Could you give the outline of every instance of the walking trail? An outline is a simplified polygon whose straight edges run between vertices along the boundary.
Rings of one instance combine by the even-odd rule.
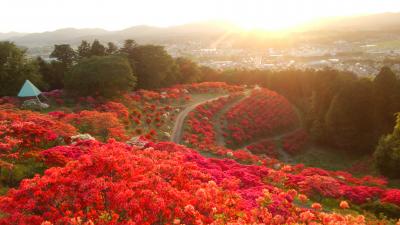
[[[207,102],[216,100],[222,97],[226,97],[229,95],[224,95],[209,99],[199,102],[190,105],[181,111],[178,115],[175,122],[171,136],[171,141],[175,143],[180,144],[182,137],[184,129],[183,124],[184,126],[184,122],[188,114],[198,106],[203,104]]]
[[[198,106],[208,102],[216,100],[222,97],[226,97],[230,95],[224,95],[212,98],[192,104],[183,109],[178,115],[175,122],[171,136],[171,141],[175,143],[180,144],[182,140],[182,137],[184,129],[184,123],[187,116],[192,111]],[[221,146],[225,146],[225,140],[223,136],[223,127],[226,126],[226,120],[223,120],[224,125],[220,123],[221,121],[220,117],[224,115],[226,112],[251,94],[251,90],[246,90],[244,96],[230,103],[214,117],[216,136],[216,140],[217,144]],[[280,143],[283,137],[299,130],[302,126],[302,121],[301,120],[299,126],[291,130],[271,136],[259,139],[247,144],[238,149],[246,149],[246,146],[258,143],[262,141],[268,140],[272,140],[276,143]],[[284,151],[282,146],[278,144],[276,150],[280,156],[280,160],[286,163],[292,162],[292,157],[285,151]],[[299,111],[295,108],[296,112],[300,119]]]

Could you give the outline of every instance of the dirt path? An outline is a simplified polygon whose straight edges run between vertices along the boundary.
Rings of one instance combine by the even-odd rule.
[[[276,145],[276,151],[279,155],[280,156],[280,160],[285,163],[289,163],[293,162],[293,158],[283,149],[282,142],[282,138],[286,136],[294,133],[301,129],[302,129],[303,125],[302,117],[299,110],[294,106],[293,106],[299,120],[297,126],[293,129],[289,131],[287,131],[263,138],[254,141],[245,145],[237,149],[247,149],[247,146],[259,143],[260,142],[269,140],[273,140]],[[276,144],[279,143],[278,145]]]
[[[216,100],[222,97],[226,97],[230,95],[223,95],[208,99],[195,103],[189,105],[181,111],[178,115],[174,124],[173,130],[171,136],[171,141],[180,145],[184,129],[184,123],[186,118],[188,114],[192,111],[198,106],[208,102]],[[219,112],[214,119],[215,124],[216,136],[216,140],[217,144],[221,146],[225,146],[225,140],[222,134],[224,125],[221,126],[220,122],[220,118],[226,112],[237,104],[245,98],[249,96],[252,90],[246,90],[244,96],[238,99],[224,107],[224,109]],[[281,139],[285,136],[293,133],[301,129],[302,125],[302,121],[300,121],[297,127],[289,131],[287,131],[271,136],[259,139],[253,142],[247,144],[237,149],[244,149],[248,146],[254,144],[267,140],[272,140],[276,143],[281,143]],[[289,163],[293,161],[292,157],[285,151],[284,152],[283,148],[281,144],[277,146],[276,150],[279,155],[282,162]],[[297,115],[301,118],[297,109],[295,108]]]
[[[223,120],[223,124],[219,123],[221,122],[221,116],[223,116],[226,112],[246,98],[250,95],[251,91],[250,90],[246,90],[248,91],[245,91],[243,96],[228,104],[219,112],[218,112],[213,120],[214,120],[214,125],[216,136],[216,141],[217,145],[226,147],[225,146],[225,139],[223,135],[223,127],[226,127],[227,125],[227,121],[225,120]]]
[[[284,150],[282,144],[281,145],[282,138],[286,136],[294,133],[303,128],[300,127],[298,127],[294,129],[293,130],[278,134],[274,136],[266,137],[268,138],[259,139],[251,143],[247,144],[241,148],[238,149],[247,149],[247,146],[259,143],[260,142],[271,140],[273,140],[275,144],[276,144],[276,151],[279,155],[282,162],[289,163],[293,162],[293,160],[291,156]],[[281,143],[278,145],[275,143]]]
[[[222,97],[226,97],[229,95],[223,95],[217,97],[208,99],[200,102],[195,103],[191,105],[190,105],[181,111],[178,115],[175,122],[171,136],[171,141],[175,143],[180,144],[182,137],[184,128],[183,130],[183,128],[184,122],[188,114],[198,106],[207,102],[216,100]]]

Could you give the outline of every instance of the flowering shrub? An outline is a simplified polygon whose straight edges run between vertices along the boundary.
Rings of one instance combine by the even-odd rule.
[[[232,141],[230,145],[235,146],[242,145],[253,140],[263,138],[276,132],[284,130],[295,126],[298,122],[298,118],[291,105],[284,97],[274,92],[267,89],[263,89],[259,90],[253,90],[250,96],[241,101],[229,110],[225,115],[228,124],[226,128],[226,134]]]
[[[43,161],[49,166],[65,166],[69,161],[76,160],[83,155],[90,153],[92,149],[100,146],[99,142],[91,140],[85,140],[83,141],[79,141],[70,145],[57,146],[43,151],[40,154]]]
[[[295,198],[307,201],[307,197],[294,190],[285,191],[266,182],[264,177],[271,176],[272,169],[260,166],[240,164],[232,160],[223,160],[206,158],[187,148],[170,143],[148,143],[140,148],[113,141],[104,144],[95,141],[90,143],[82,143],[72,146],[86,145],[87,151],[79,157],[67,163],[65,167],[55,167],[47,170],[43,176],[36,176],[32,179],[22,181],[18,189],[11,190],[4,196],[0,197],[0,224],[148,224],[292,224],[296,223],[319,224],[382,224],[386,222],[355,214],[345,215],[324,212],[321,204],[311,202],[307,208],[300,208],[294,202]],[[341,202],[340,207],[347,208],[348,204]],[[297,168],[286,168],[286,172]]]
[[[215,145],[216,137],[213,120],[214,115],[218,112],[227,104],[233,101],[241,96],[240,94],[231,94],[230,96],[218,98],[217,100],[211,101],[201,105],[197,106],[194,111],[189,114],[187,121],[187,126],[183,138],[184,142],[195,148],[200,150],[205,151],[209,150],[209,146]]]
[[[90,154],[82,156],[78,161],[74,161],[68,164],[63,169],[58,167],[47,170],[44,176],[22,181],[19,189],[11,191],[4,197],[0,197],[0,209],[6,216],[0,218],[0,224],[40,224],[46,220],[56,224],[68,223],[74,218],[79,218],[83,221],[91,221],[97,224],[173,224],[174,220],[184,224],[194,224],[199,222],[210,223],[218,215],[224,215],[224,221],[228,222],[236,218],[241,209],[239,196],[228,191],[224,191],[213,182],[208,175],[199,171],[193,163],[184,162],[182,153],[172,153],[154,150],[141,151],[123,144],[113,142],[93,148]]]
[[[174,87],[183,90],[187,90],[192,93],[200,93],[221,92],[237,92],[242,91],[245,89],[241,86],[231,85],[229,85],[224,82],[205,82],[201,83],[197,83],[189,84],[177,85]]]
[[[379,199],[379,198],[382,194],[385,191],[382,189],[377,187],[361,186],[351,186],[343,185],[341,188],[342,193],[343,191],[343,196],[348,199],[352,202],[357,204],[361,204],[369,201],[373,201],[375,199]]]
[[[130,123],[129,122],[129,112],[127,107],[120,103],[116,102],[112,102],[110,101],[98,107],[97,110],[101,112],[110,112],[115,114],[120,120],[126,124]]]
[[[0,159],[10,162],[14,162],[33,154],[37,151],[68,141],[70,136],[74,135],[76,133],[76,129],[72,126],[55,120],[48,116],[34,112],[18,110],[0,110]]]
[[[377,210],[382,205],[399,205],[399,189],[387,189],[386,179],[368,176],[358,178],[344,171],[332,171],[300,165],[286,165],[275,159],[250,153],[264,153],[273,157],[275,145],[271,138],[249,146],[244,150],[233,150],[216,144],[215,117],[227,105],[242,97],[241,87],[234,87],[221,83],[202,83],[155,91],[140,91],[128,94],[121,99],[105,103],[90,97],[80,100],[90,111],[80,111],[82,107],[60,109],[47,115],[26,111],[0,110],[0,152],[4,157],[0,164],[0,168],[11,168],[13,160],[34,156],[51,168],[31,179],[23,180],[17,189],[12,189],[4,196],[0,196],[0,224],[215,224],[396,224],[393,220],[378,220],[371,214],[357,211],[370,203],[377,204]],[[228,124],[237,124],[243,132],[251,131],[251,127],[257,128],[251,135],[265,136],[289,128],[297,122],[297,118],[283,98],[275,93],[262,89],[253,93],[239,109],[254,111],[259,109],[254,105],[268,103],[261,115],[266,116],[266,121],[252,117],[254,112],[241,112],[237,109],[229,110],[234,113]],[[214,92],[230,94],[226,97],[200,105],[187,117],[187,126],[183,136],[184,143],[203,153],[206,157],[189,148],[171,143],[156,142],[172,123],[180,108],[174,103],[189,101],[188,93],[199,93]],[[76,129],[67,123],[74,125],[82,132],[89,133],[105,141],[110,138],[127,140],[126,132],[144,136],[131,138],[126,144],[111,139],[104,143],[89,138],[69,144],[69,137],[76,134]],[[301,148],[300,130],[286,137],[294,153]],[[324,198],[334,201],[334,205],[325,205]],[[252,137],[240,140],[241,144],[252,141]],[[286,116],[291,122],[286,125],[282,122]],[[55,92],[53,98],[62,98]],[[3,150],[12,147],[12,153]],[[267,96],[267,100],[262,100],[261,96]],[[232,137],[228,129],[227,138]]]
[[[127,140],[126,132],[124,125],[120,122],[115,114],[110,112],[86,111],[86,110],[78,113],[74,113],[63,116],[62,121],[64,121],[72,124],[79,129],[81,133],[88,133],[100,139],[105,141],[109,138],[114,138],[118,140]]]
[[[381,199],[381,201],[390,203],[394,204],[398,206],[400,206],[400,190],[398,189],[388,189],[383,195]]]
[[[257,143],[253,144],[252,144],[246,147],[248,150],[255,154],[265,154],[270,157],[276,158],[278,157],[278,153],[276,151],[276,146],[273,140],[264,140]]]
[[[293,154],[297,153],[303,149],[306,144],[308,140],[308,135],[306,131],[302,129],[300,129],[283,137],[283,149],[287,152]]]

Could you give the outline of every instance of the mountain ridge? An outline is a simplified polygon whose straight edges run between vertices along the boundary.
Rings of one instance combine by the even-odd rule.
[[[271,39],[270,31],[257,29],[251,30],[245,30],[234,24],[226,21],[208,21],[165,27],[160,27],[145,25],[138,25],[115,31],[110,31],[99,28],[65,28],[38,33],[20,33],[16,32],[8,33],[0,33],[0,41],[7,40],[14,42],[20,46],[33,47],[47,46],[56,44],[65,43],[73,45],[77,45],[84,39],[90,41],[97,39],[104,42],[111,41],[116,42],[120,42],[126,39],[134,39],[140,43],[153,43],[157,44],[174,43],[180,43],[184,41],[197,41],[212,42],[228,34],[231,39],[242,41],[243,34],[247,34],[247,40],[253,39],[258,40],[257,33]],[[345,17],[331,17],[308,23],[301,26],[293,31],[298,33],[315,32],[321,31],[328,32],[360,32],[383,31],[400,31],[400,13],[382,13],[368,15]]]

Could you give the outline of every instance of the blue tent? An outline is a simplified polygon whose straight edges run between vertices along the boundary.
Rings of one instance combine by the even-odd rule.
[[[28,80],[26,80],[19,93],[18,92],[18,97],[36,97],[41,94],[41,91],[34,85]]]

